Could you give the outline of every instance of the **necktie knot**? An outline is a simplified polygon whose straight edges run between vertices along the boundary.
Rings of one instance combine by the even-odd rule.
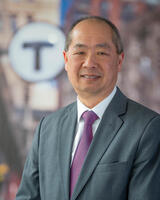
[[[92,125],[94,122],[94,121],[98,119],[98,117],[95,112],[91,111],[85,111],[82,115],[82,117],[84,120],[86,124]]]

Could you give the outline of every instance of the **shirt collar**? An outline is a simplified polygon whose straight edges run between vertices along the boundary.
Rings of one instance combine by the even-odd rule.
[[[78,115],[78,119],[77,117],[78,123],[79,123],[82,113],[86,111],[87,110],[91,110],[95,112],[100,119],[101,119],[104,113],[104,112],[108,106],[115,94],[117,90],[116,85],[115,87],[112,92],[111,92],[109,96],[108,96],[98,104],[94,107],[91,109],[87,107],[80,101],[78,97],[77,98],[77,103]]]

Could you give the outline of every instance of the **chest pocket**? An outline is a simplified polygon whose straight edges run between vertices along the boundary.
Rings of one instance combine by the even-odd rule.
[[[128,162],[115,162],[113,163],[99,163],[95,170],[95,172],[114,172],[114,173],[118,172],[122,172],[126,170],[128,165]]]

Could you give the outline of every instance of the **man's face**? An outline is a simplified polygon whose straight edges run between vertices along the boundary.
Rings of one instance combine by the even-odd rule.
[[[116,48],[112,41],[112,30],[108,25],[103,22],[98,22],[92,19],[93,20],[86,20],[81,22],[73,29],[72,34],[72,39],[71,43],[67,52],[64,52],[65,65],[65,69],[67,72],[70,81],[73,87],[78,95],[80,99],[87,99],[94,97],[98,97],[100,101],[109,95],[113,89],[116,83],[117,79],[118,72],[121,70],[121,66],[123,58],[123,54],[119,55],[117,53]]]

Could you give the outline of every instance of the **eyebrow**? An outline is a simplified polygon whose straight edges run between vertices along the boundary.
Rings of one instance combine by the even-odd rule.
[[[109,49],[110,51],[111,47],[108,43],[99,43],[101,44],[96,44],[96,48],[97,47],[108,49]]]
[[[110,51],[111,47],[108,43],[98,43],[100,44],[96,44],[95,47],[98,48],[102,48],[109,49]],[[87,48],[88,46],[84,44],[78,43],[76,44],[75,44],[74,48]]]
[[[73,47],[76,48],[85,48],[83,47],[87,48],[87,45],[78,43]]]

